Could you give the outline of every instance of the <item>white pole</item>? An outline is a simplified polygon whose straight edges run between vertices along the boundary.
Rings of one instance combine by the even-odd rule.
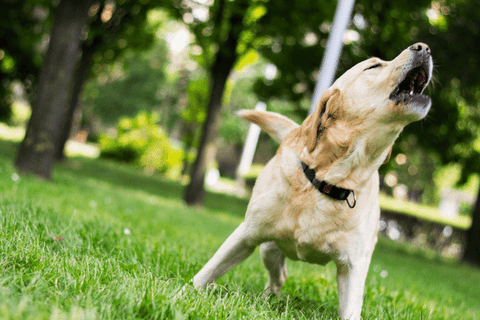
[[[240,163],[237,170],[237,174],[241,177],[243,177],[249,172],[253,159],[261,129],[258,125],[252,123],[250,126],[247,137],[243,152],[241,158]],[[255,105],[255,110],[266,111],[266,104],[263,102],[258,102],[256,106]]]
[[[343,45],[343,36],[348,27],[355,0],[339,0],[337,6],[331,31],[328,39],[319,74],[315,88],[309,113],[313,112],[319,99],[324,91],[330,87],[333,82]]]

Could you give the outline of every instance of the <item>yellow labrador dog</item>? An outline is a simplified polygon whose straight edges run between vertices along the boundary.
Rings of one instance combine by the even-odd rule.
[[[277,152],[258,177],[246,214],[245,220],[226,240],[211,259],[193,278],[194,287],[206,287],[246,258],[260,245],[261,258],[269,273],[266,290],[275,294],[279,293],[287,277],[285,257],[317,264],[325,264],[332,259],[336,263],[339,301],[339,316],[346,319],[360,319],[365,281],[371,258],[376,243],[380,213],[378,200],[379,186],[378,168],[388,159],[393,143],[407,124],[425,117],[430,108],[431,99],[422,93],[431,78],[433,66],[429,47],[421,42],[406,49],[393,60],[389,62],[374,58],[361,62],[346,72],[327,90],[323,93],[316,109],[300,126],[282,115],[270,112],[241,110],[240,116],[257,124],[281,144]]]

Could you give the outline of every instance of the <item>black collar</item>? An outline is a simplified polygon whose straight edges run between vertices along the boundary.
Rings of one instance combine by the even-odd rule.
[[[346,189],[338,187],[334,185],[331,185],[324,181],[318,180],[314,170],[308,167],[305,163],[301,162],[302,169],[309,181],[312,183],[314,187],[322,193],[334,199],[339,200],[345,200],[350,208],[354,208],[356,204],[356,198],[354,190]],[[351,193],[353,196],[353,203],[352,205],[348,199]]]

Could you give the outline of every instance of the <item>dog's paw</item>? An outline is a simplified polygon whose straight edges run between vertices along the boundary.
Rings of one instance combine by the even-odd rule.
[[[269,297],[276,297],[276,296],[280,295],[281,288],[275,288],[275,286],[272,287],[269,283],[267,283],[262,294],[262,297],[268,298]]]

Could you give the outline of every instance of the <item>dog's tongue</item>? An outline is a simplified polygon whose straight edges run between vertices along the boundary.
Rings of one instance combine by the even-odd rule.
[[[423,85],[427,80],[426,76],[422,73],[419,75],[418,76],[418,82],[422,87]]]

